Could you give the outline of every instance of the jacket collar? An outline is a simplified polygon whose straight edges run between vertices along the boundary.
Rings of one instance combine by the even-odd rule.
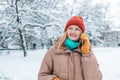
[[[72,51],[65,47],[63,47],[60,52],[60,54],[65,54],[69,53],[76,52],[80,54],[81,54],[81,50],[78,48]],[[59,51],[57,49],[57,45],[55,45],[57,53],[59,54]]]

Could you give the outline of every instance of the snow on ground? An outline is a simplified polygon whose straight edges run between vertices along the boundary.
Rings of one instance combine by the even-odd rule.
[[[44,49],[42,50],[37,50],[29,51],[27,57],[23,57],[23,52],[21,51],[12,51],[8,54],[2,53],[0,56],[0,80],[37,80],[37,75],[40,67],[40,63],[41,63],[43,57],[46,50]],[[4,78],[6,79],[3,79]]]
[[[94,48],[93,51],[94,51],[100,66],[100,68],[102,72],[103,76],[103,80],[120,80],[120,61],[119,63],[120,59],[120,47],[116,48]]]
[[[37,80],[37,77],[40,66],[40,64],[43,58],[46,51],[46,49],[42,49],[44,50],[37,50],[29,51],[27,57],[24,58],[23,56],[23,52],[21,51],[10,51],[9,54],[3,53],[0,52],[0,80]],[[101,71],[103,75],[103,80],[120,80],[120,62],[119,64],[120,58],[120,48],[106,48],[102,47],[104,48],[93,48],[94,54],[95,54],[97,59],[100,66]]]

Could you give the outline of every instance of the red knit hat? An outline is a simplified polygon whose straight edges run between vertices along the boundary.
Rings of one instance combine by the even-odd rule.
[[[79,26],[79,27],[82,31],[83,33],[85,30],[85,28],[83,18],[80,16],[72,16],[74,17],[70,18],[71,19],[67,21],[69,22],[67,22],[64,30],[65,32],[70,25],[75,25]]]

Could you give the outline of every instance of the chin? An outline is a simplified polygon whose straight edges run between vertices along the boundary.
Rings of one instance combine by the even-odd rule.
[[[79,39],[73,38],[69,38],[74,41],[75,41]]]

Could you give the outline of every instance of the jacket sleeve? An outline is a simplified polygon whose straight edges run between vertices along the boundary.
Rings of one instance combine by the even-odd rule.
[[[102,75],[99,69],[99,66],[95,56],[92,52],[91,54],[83,54],[81,60],[82,58],[82,62],[83,74],[84,80],[102,80]]]
[[[53,75],[53,61],[52,54],[53,50],[52,52],[51,47],[47,52],[44,58],[43,59],[40,69],[38,75],[38,80],[51,80],[55,77],[57,76]]]

